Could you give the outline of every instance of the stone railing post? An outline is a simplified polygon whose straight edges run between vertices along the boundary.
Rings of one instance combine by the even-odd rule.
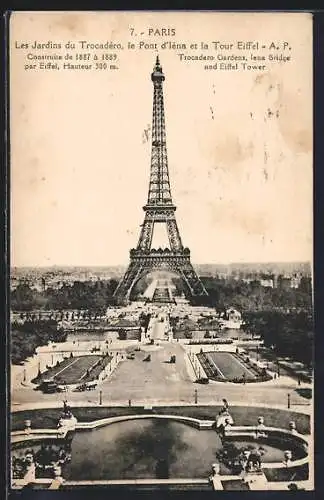
[[[296,434],[297,433],[295,421],[290,421],[289,424],[289,429],[292,434]]]
[[[221,490],[223,489],[222,484],[220,478],[220,467],[219,463],[213,463],[212,466],[212,472],[209,478],[210,483],[212,484],[214,492],[215,491]]]
[[[260,437],[264,435],[264,431],[265,427],[264,422],[264,418],[263,416],[259,416],[257,422],[257,424],[256,437]]]
[[[258,426],[262,426],[260,425],[264,426],[264,418],[263,416],[259,416],[258,419]]]
[[[287,467],[291,462],[292,458],[292,454],[291,450],[285,450],[284,453],[284,462]]]
[[[31,420],[27,419],[24,423],[25,423],[25,429],[24,429],[26,434],[29,434],[31,431]]]
[[[61,466],[57,465],[55,465],[54,468],[54,478],[56,479],[60,479],[62,476],[62,471]]]
[[[34,462],[32,462],[28,464],[26,472],[24,479],[25,480],[27,484],[32,482],[35,481],[36,475],[36,468]]]
[[[220,464],[218,463],[213,463],[212,466],[212,475],[214,476],[219,474],[220,472]]]

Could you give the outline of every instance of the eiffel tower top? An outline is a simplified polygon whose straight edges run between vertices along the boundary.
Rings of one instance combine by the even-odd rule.
[[[160,66],[159,56],[156,57],[156,62],[154,67],[153,72],[151,75],[151,78],[153,82],[161,82],[165,80],[165,77],[163,73],[161,65]]]
[[[147,204],[143,209],[148,209],[152,207],[166,207],[175,209],[172,200],[170,186],[168,164],[166,142],[165,117],[164,109],[163,88],[163,82],[165,79],[158,55],[156,61],[151,77],[154,86],[153,101],[152,136],[150,180]]]

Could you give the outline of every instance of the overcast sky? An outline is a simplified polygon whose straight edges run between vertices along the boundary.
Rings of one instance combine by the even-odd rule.
[[[268,42],[284,35],[292,47],[290,64],[274,64],[265,72],[203,70],[202,62],[179,62],[178,50],[160,51],[160,58],[166,78],[164,88],[169,166],[172,195],[177,208],[176,216],[184,245],[190,247],[193,263],[208,263],[312,260],[312,81],[311,24],[306,17],[297,15],[238,15],[184,14],[138,15],[94,14],[17,14],[13,16],[11,23],[11,186],[11,266],[104,265],[127,264],[130,248],[136,246],[144,213],[142,209],[147,197],[150,162],[150,143],[144,140],[144,130],[151,124],[153,88],[150,78],[156,55],[154,50],[122,51],[118,71],[24,71],[26,51],[13,48],[15,41],[52,40],[63,43],[80,40],[98,41],[115,40],[126,44],[130,37],[128,27],[135,25],[139,32],[150,26],[176,26],[177,34],[174,41],[188,43],[200,40],[262,40]]]

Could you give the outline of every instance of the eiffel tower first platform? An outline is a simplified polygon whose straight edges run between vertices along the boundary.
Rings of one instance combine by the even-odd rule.
[[[191,264],[189,248],[184,248],[181,239],[175,216],[176,207],[172,201],[170,186],[167,155],[163,90],[163,83],[165,79],[158,56],[151,77],[154,89],[153,102],[152,137],[151,161],[149,191],[147,202],[143,209],[145,213],[144,221],[142,225],[138,243],[136,248],[130,250],[130,262],[126,272],[115,291],[114,296],[118,303],[123,303],[129,300],[133,288],[137,282],[147,274],[154,271],[171,271],[181,277],[187,288],[189,297],[206,296],[207,292]],[[170,249],[152,249],[152,242],[154,227],[157,223],[166,225]]]

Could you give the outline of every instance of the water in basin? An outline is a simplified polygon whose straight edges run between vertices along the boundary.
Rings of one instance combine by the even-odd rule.
[[[207,478],[211,472],[211,464],[218,461],[216,457],[217,452],[224,447],[218,434],[213,430],[199,430],[185,424],[171,420],[148,418],[148,419],[124,421],[108,425],[89,431],[77,431],[70,442],[70,451],[71,460],[63,466],[62,474],[66,480],[95,480],[153,478],[163,479],[170,478]],[[262,443],[262,462],[281,462],[284,457],[285,446],[277,447]],[[230,441],[241,449],[245,447],[259,447],[260,443],[253,441]],[[23,454],[26,444],[17,446],[15,453]],[[221,463],[221,474],[227,474],[231,472]],[[34,453],[42,446],[38,443],[31,447]],[[51,446],[58,447],[63,445],[57,442]]]

